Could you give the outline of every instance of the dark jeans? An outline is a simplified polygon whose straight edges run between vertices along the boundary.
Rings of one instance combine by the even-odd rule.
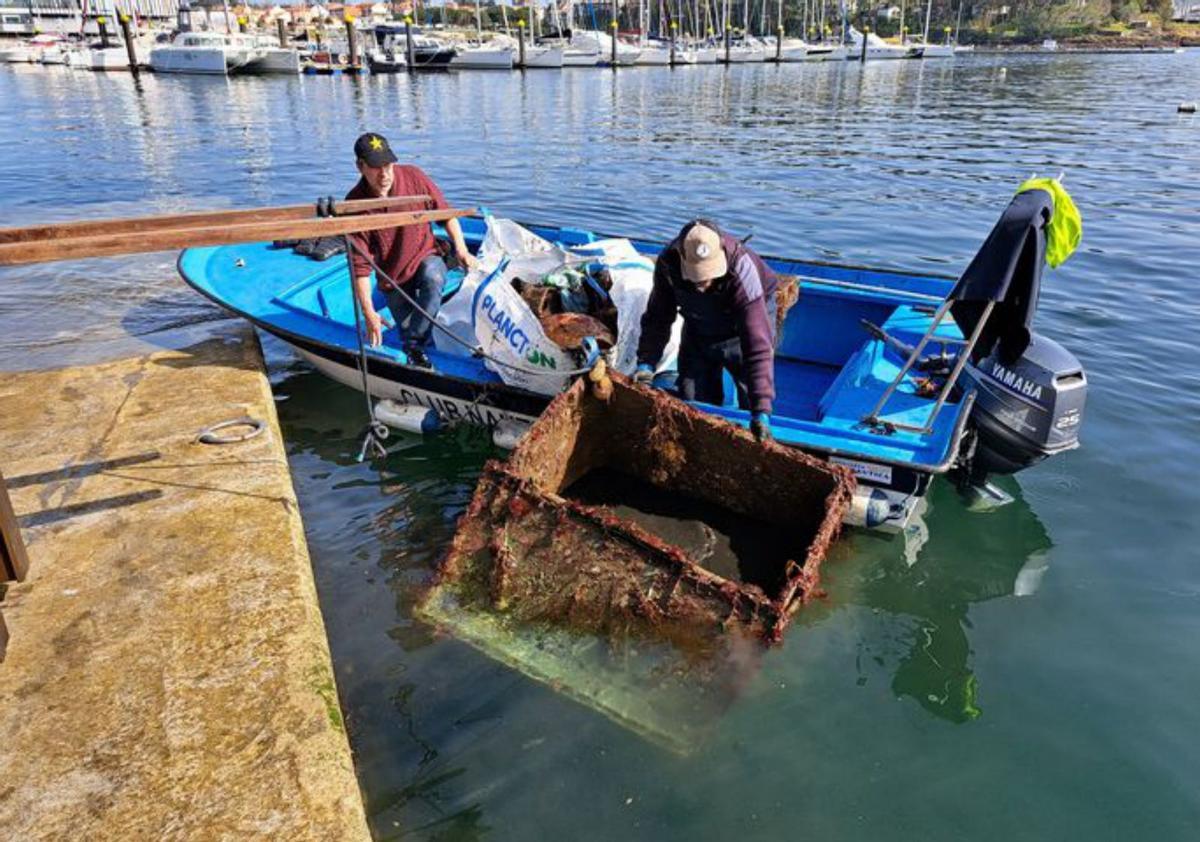
[[[678,376],[676,387],[680,397],[689,401],[699,401],[721,406],[724,400],[723,372],[728,369],[736,385],[738,406],[743,409],[749,408],[749,397],[745,382],[740,339],[736,336],[722,340],[713,340],[696,336],[684,326],[678,357]]]
[[[720,406],[724,401],[723,371],[729,371],[735,383],[738,407],[746,411],[750,405],[739,336],[720,338],[707,337],[694,333],[686,323],[683,328],[678,356],[676,390],[682,399],[700,401]],[[773,295],[766,302],[768,320],[774,325],[777,314],[777,304]]]
[[[431,255],[422,260],[412,278],[402,285],[405,293],[416,301],[431,317],[436,316],[440,308],[447,271],[446,265],[440,256]],[[385,294],[388,307],[395,322],[404,348],[419,348],[430,344],[433,326],[431,321],[416,310],[400,292],[388,289]]]

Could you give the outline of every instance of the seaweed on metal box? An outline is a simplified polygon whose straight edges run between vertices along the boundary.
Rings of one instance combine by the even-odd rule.
[[[753,675],[764,647],[780,640],[792,614],[817,592],[820,566],[849,506],[854,482],[850,471],[783,446],[758,444],[745,430],[693,409],[666,394],[614,376],[600,388],[583,378],[554,400],[505,462],[489,461],[421,611],[428,618],[491,655],[601,711],[646,736],[684,752],[697,742]],[[710,522],[749,523],[756,534],[745,541],[760,557],[739,560],[735,574],[707,569],[701,553],[655,535],[654,520],[639,522],[613,505],[590,505],[578,490],[596,475],[604,479],[603,496],[616,502],[642,488],[654,503],[685,501]]]

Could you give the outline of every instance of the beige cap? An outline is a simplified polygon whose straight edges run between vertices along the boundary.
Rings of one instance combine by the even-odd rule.
[[[723,277],[728,272],[728,263],[722,247],[720,235],[710,227],[697,223],[692,226],[684,238],[682,246],[682,273],[684,278],[694,283],[702,283]]]

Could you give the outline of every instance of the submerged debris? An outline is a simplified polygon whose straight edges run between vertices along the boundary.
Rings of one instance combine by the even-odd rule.
[[[668,647],[679,655],[672,666],[637,667],[659,685],[687,676],[690,681],[720,685],[726,701],[741,681],[725,656],[736,649],[739,668],[756,663],[745,642],[777,642],[794,611],[816,593],[820,565],[850,503],[854,479],[848,470],[779,445],[760,445],[747,431],[693,409],[662,392],[634,385],[618,374],[596,379],[583,379],[555,399],[505,462],[489,461],[439,572],[438,582],[425,603],[425,614],[497,657],[563,690],[644,731],[652,729],[626,706],[617,714],[611,692],[596,684],[595,668],[552,664],[550,660],[575,657],[570,639],[604,640],[619,669],[636,653]],[[689,523],[698,545],[689,549],[669,541],[653,526],[663,523]],[[615,509],[638,496],[645,501],[639,523]],[[710,557],[727,544],[737,557],[725,561],[720,575]],[[519,629],[537,629],[538,643],[520,642]],[[550,652],[541,633],[552,629],[557,649]],[[593,394],[597,386],[608,392],[606,400]],[[574,675],[588,686],[570,688]]]
[[[740,627],[769,642],[778,640],[792,612],[815,592],[820,564],[849,504],[853,481],[847,470],[781,446],[761,446],[742,429],[698,412],[659,391],[634,386],[615,375],[607,402],[596,398],[583,380],[555,400],[505,463],[489,462],[440,572],[440,582],[460,585],[463,596],[522,621],[547,620],[595,633],[638,632],[687,644],[708,636],[713,628]],[[753,581],[725,579],[706,569],[686,552],[604,506],[592,506],[572,498],[571,488],[588,475],[603,469],[615,479],[646,482],[663,495],[714,507],[773,532],[779,553]]]

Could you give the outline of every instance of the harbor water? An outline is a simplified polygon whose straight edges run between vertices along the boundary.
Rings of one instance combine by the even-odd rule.
[[[686,757],[670,753],[414,619],[412,611],[493,447],[468,429],[390,438],[391,455],[369,465],[356,462],[365,415],[361,396],[322,377],[268,337],[265,344],[362,788],[376,837],[422,840],[1026,839],[1193,840],[1200,825],[1200,517],[1200,363],[1196,277],[1200,253],[1200,116],[1176,114],[1177,103],[1200,96],[1200,52],[1179,55],[977,56],[944,61],[345,78],[155,78],[0,65],[0,224],[298,202],[344,193],[355,180],[351,143],[365,129],[386,133],[400,156],[424,166],[454,202],[518,219],[667,238],[692,215],[711,215],[765,253],[954,274],[965,266],[1022,179],[1062,172],[1084,218],[1084,245],[1068,264],[1046,274],[1036,326],[1079,356],[1092,383],[1080,449],[1000,483],[1016,501],[994,512],[972,511],[945,481],[932,488],[923,546],[850,529],[825,566],[827,597],[802,613],[710,737]],[[53,367],[186,340],[187,329],[228,316],[184,287],[166,254],[0,270],[0,369]]]

